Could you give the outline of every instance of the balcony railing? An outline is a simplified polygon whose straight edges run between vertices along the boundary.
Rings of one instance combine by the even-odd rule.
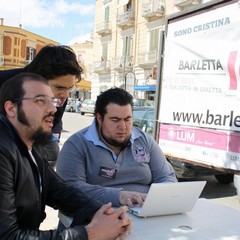
[[[142,16],[146,18],[159,17],[163,16],[165,9],[165,4],[160,0],[152,0],[154,1],[147,0],[143,0],[142,7]]]
[[[109,72],[111,68],[111,64],[110,60],[104,60],[100,61],[95,61],[94,64],[94,72],[97,73],[102,73]]]
[[[122,12],[124,13],[119,12],[117,16],[117,26],[122,27],[128,26],[132,26],[134,23],[134,12],[129,10],[130,11]]]
[[[200,0],[175,0],[174,5],[179,8],[181,9],[187,7],[191,6],[192,5],[196,5],[200,3],[202,1]]]
[[[138,56],[138,64],[139,66],[144,68],[145,67],[152,67],[157,64],[159,57],[158,59],[159,53],[156,51],[152,51],[148,52],[140,53]]]
[[[120,72],[128,70],[132,70],[133,66],[133,57],[131,56],[120,56],[122,57],[117,57],[112,59],[112,68],[115,70]]]
[[[100,23],[96,26],[97,32],[99,35],[103,35],[110,34],[112,30],[111,25],[109,21],[104,21]]]

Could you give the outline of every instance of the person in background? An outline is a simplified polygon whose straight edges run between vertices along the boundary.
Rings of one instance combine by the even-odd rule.
[[[79,99],[77,99],[76,104],[76,112],[79,113],[80,113],[80,109],[82,101]]]
[[[58,145],[61,134],[62,128],[62,117],[66,106],[69,93],[75,89],[75,83],[81,79],[82,69],[77,62],[76,55],[70,47],[62,45],[58,46],[50,45],[46,45],[41,49],[32,61],[32,62],[23,68],[12,69],[10,70],[0,71],[0,88],[5,81],[21,72],[29,72],[41,75],[47,79],[52,90],[54,95],[54,97],[58,99],[57,112],[55,113],[54,124],[52,131],[52,138],[48,143],[43,146],[38,146],[38,151],[41,152],[42,156],[49,162],[52,167],[55,167],[57,158],[59,151],[59,145]]]
[[[116,210],[112,208],[110,203],[104,205],[100,202],[93,199],[79,189],[77,189],[63,181],[56,173],[41,157],[32,147],[34,143],[41,144],[48,142],[52,135],[51,130],[54,120],[54,115],[57,109],[54,105],[53,94],[47,80],[39,75],[28,73],[22,73],[7,81],[0,90],[0,164],[0,240],[6,240],[10,239],[19,240],[41,240],[39,239],[50,240],[62,239],[69,240],[108,240],[123,239],[131,233],[131,221],[126,213],[127,207],[121,207]],[[41,231],[39,229],[40,224],[46,216],[45,211],[45,205],[47,205],[73,214],[73,222],[72,226],[62,231],[57,230]]]
[[[152,137],[145,133],[141,130],[133,126],[133,121],[132,117],[133,109],[133,96],[126,91],[120,88],[112,88],[100,94],[97,98],[95,106],[95,118],[90,126],[73,134],[65,142],[59,154],[57,162],[56,170],[59,175],[68,182],[85,192],[91,197],[104,203],[112,202],[113,206],[117,207],[121,205],[133,206],[135,204],[143,204],[150,186],[152,183],[173,182],[177,182],[174,170],[163,154],[159,146]]]

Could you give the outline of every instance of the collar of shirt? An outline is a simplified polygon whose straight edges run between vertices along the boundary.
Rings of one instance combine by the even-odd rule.
[[[96,121],[96,119],[94,119],[92,123],[88,128],[85,134],[84,135],[85,139],[94,143],[94,145],[98,145],[109,150],[115,155],[115,154],[101,139],[98,132]],[[129,140],[130,144],[133,144],[134,140],[140,137],[141,135],[141,134],[137,128],[133,127],[131,136]]]

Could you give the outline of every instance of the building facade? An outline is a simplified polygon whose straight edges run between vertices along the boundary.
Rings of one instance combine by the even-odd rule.
[[[0,70],[4,70],[23,67],[32,61],[35,56],[43,46],[48,44],[59,45],[59,43],[55,41],[48,39],[33,33],[22,29],[21,25],[18,27],[4,26],[4,19],[0,17]]]
[[[25,30],[20,26],[19,27],[5,26],[4,23],[4,19],[0,17],[0,70],[5,70],[17,68],[21,68],[25,66],[31,62],[35,56],[43,46],[50,44],[59,45],[59,43],[50,39],[41,36]],[[91,62],[92,58],[93,45],[92,42],[87,42],[80,44],[75,44],[71,46],[76,54],[79,64],[83,68],[84,72],[81,83],[77,83],[77,87],[75,91],[70,93],[70,97],[79,98],[81,99],[90,98],[91,94],[91,90],[90,73],[93,66],[86,64]]]
[[[154,100],[158,76],[159,48],[161,44],[160,37],[165,28],[165,21],[167,16],[174,13],[185,10],[195,5],[210,1],[208,0],[118,0],[96,0],[95,26],[93,38],[93,73],[91,77],[92,83],[91,97],[95,99],[100,92],[114,86],[124,88],[132,94],[136,98],[146,98],[150,100]]]
[[[93,42],[91,41],[85,41],[87,42],[80,43],[76,43],[70,46],[74,51],[76,55],[78,63],[82,67],[83,71],[82,77],[80,82],[76,84],[77,88],[75,92],[70,94],[75,95],[71,97],[77,98],[82,100],[91,98],[91,83],[92,67],[93,47]]]

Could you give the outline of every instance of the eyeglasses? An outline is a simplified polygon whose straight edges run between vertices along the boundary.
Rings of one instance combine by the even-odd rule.
[[[41,95],[39,96],[32,97],[20,98],[15,98],[14,101],[30,100],[34,100],[33,101],[41,106],[45,106],[51,103],[51,104],[55,106],[58,101],[58,99],[49,97],[50,96]]]
[[[50,86],[54,91],[59,93],[70,92],[74,91],[76,88],[76,86],[74,86],[70,88],[65,87],[56,85],[50,85],[49,83]]]

